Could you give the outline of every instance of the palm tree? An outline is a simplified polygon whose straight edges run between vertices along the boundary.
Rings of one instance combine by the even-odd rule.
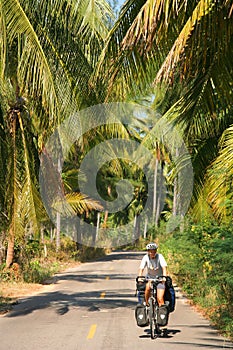
[[[232,105],[233,70],[232,65],[232,30],[233,6],[231,1],[200,0],[192,1],[169,1],[161,0],[155,2],[151,0],[139,1],[126,1],[123,7],[118,20],[110,34],[97,71],[97,82],[100,76],[103,80],[104,70],[109,66],[106,99],[121,99],[145,93],[154,86],[158,89],[161,83],[163,94],[163,103],[166,120],[170,119],[172,123],[179,124],[194,161],[195,169],[195,187],[194,200],[198,198],[199,190],[203,188],[203,179],[207,166],[216,158],[219,139],[224,131],[232,122],[231,113],[228,107]]]
[[[0,211],[6,215],[9,230],[8,243],[7,266],[11,264],[13,257],[13,251],[16,232],[22,235],[22,230],[28,223],[33,222],[35,233],[38,228],[39,211],[41,203],[38,193],[37,181],[39,164],[38,156],[43,150],[46,139],[60,122],[71,114],[95,100],[95,95],[90,88],[89,81],[108,29],[108,19],[112,15],[109,5],[102,1],[71,1],[49,1],[29,0],[23,1],[9,0],[0,0],[0,19],[1,29],[0,34],[1,50],[0,54],[1,94],[1,109],[4,119],[2,119],[1,151],[2,163],[8,162],[7,172],[4,177],[5,182],[9,177],[8,191],[0,190],[4,196],[2,203],[10,203],[10,208],[3,206]],[[2,151],[2,147],[8,147],[9,152],[4,155]],[[11,161],[5,160],[7,155]],[[2,144],[3,140],[7,145]]]
[[[219,222],[232,223],[232,199],[232,177],[233,161],[232,152],[233,148],[232,139],[232,125],[226,129],[220,142],[220,149],[218,155],[209,168],[207,172],[206,180],[205,185],[207,203],[210,205],[214,215],[218,220]]]
[[[40,216],[40,212],[43,212],[41,201],[39,197],[36,179],[35,176],[36,151],[33,142],[33,136],[30,129],[30,122],[27,126],[28,114],[24,109],[23,105],[18,105],[17,108],[15,104],[9,111],[7,117],[8,126],[7,130],[10,135],[8,135],[8,142],[9,146],[8,155],[8,165],[9,169],[7,183],[8,185],[7,194],[9,194],[8,201],[11,197],[11,202],[8,202],[8,213],[10,221],[10,224],[8,236],[8,248],[7,253],[6,266],[9,267],[13,260],[14,241],[17,233],[18,238],[23,236],[25,233],[24,225],[31,224],[35,234],[38,234],[39,229],[38,224]]]

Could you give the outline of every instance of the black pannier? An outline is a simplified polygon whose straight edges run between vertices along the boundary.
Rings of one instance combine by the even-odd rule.
[[[169,302],[168,304],[168,308],[169,312],[173,312],[175,309],[175,307],[176,297],[174,288],[172,284],[172,280],[171,277],[167,276],[166,279],[165,287],[165,291],[164,300]]]
[[[146,286],[146,282],[145,278],[143,281],[138,281],[138,276],[136,280],[136,285],[137,291],[141,292],[145,291]]]
[[[146,285],[146,281],[145,277],[138,276],[136,279],[136,292],[135,297],[137,293],[138,298],[138,302],[142,304],[144,300],[145,291]],[[139,279],[142,279],[142,281],[140,280],[139,282]]]
[[[157,311],[157,321],[160,327],[161,326],[166,326],[168,322],[169,314],[168,308],[167,305],[163,305],[159,307]]]
[[[148,315],[146,306],[142,304],[137,304],[135,310],[135,318],[138,326],[140,327],[144,327],[148,325],[149,323]]]

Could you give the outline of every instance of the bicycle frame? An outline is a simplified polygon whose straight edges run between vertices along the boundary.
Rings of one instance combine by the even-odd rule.
[[[151,295],[149,299],[149,316],[150,330],[151,338],[154,339],[160,335],[161,333],[157,318],[159,305],[158,306],[157,295],[157,285],[163,280],[160,278],[157,278],[153,279],[149,279],[151,282]]]
[[[151,338],[154,339],[160,335],[161,333],[166,334],[166,329],[160,330],[160,325],[158,321],[158,317],[159,305],[157,299],[157,285],[163,281],[163,277],[167,277],[165,276],[159,276],[155,278],[146,278],[143,276],[138,276],[136,279],[137,284],[139,279],[144,279],[144,282],[141,283],[148,282],[150,282],[151,292],[150,298],[149,298],[148,302],[149,306],[147,306],[147,312],[149,317],[149,321]],[[138,298],[142,297],[142,296],[139,291]],[[144,294],[143,296],[144,301],[140,303],[145,303]]]
[[[160,281],[159,282],[157,281],[151,280],[151,295],[149,299],[149,313],[150,331],[151,339],[155,339],[160,333],[160,329],[157,320],[158,308],[159,306],[157,300],[157,286]]]

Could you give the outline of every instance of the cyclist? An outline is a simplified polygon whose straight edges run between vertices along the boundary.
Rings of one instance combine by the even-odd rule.
[[[147,267],[147,273],[146,277],[149,278],[154,278],[157,276],[163,276],[167,276],[167,264],[162,254],[157,253],[158,248],[157,244],[152,242],[152,243],[147,244],[146,249],[147,249],[147,253],[142,259],[140,264],[138,276],[143,276],[143,272],[146,267]],[[158,284],[157,289],[157,299],[159,306],[164,305],[165,284],[166,278],[164,277],[163,278],[162,282]],[[145,300],[147,306],[150,295],[151,289],[151,283],[149,280],[146,285],[145,294]]]

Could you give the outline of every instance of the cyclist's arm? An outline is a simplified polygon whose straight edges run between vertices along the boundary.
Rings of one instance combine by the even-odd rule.
[[[141,261],[139,268],[138,276],[143,276],[144,269],[146,268],[147,264],[147,258],[145,255]]]
[[[140,268],[139,269],[138,276],[143,276],[143,273],[144,269]]]
[[[162,274],[163,276],[167,276],[167,267],[165,266],[163,267],[162,268]],[[163,278],[163,282],[167,281],[166,280],[166,278]]]

